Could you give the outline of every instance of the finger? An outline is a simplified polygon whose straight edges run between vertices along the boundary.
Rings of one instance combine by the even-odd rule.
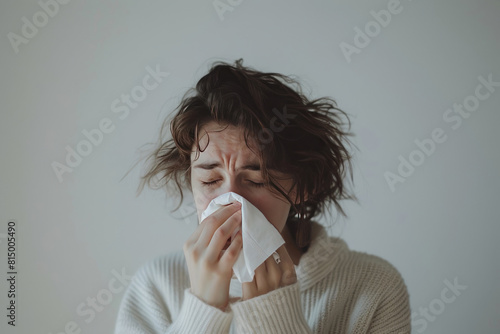
[[[215,231],[231,216],[238,210],[241,208],[241,203],[237,202],[222,207],[218,209],[213,213],[207,217],[201,222],[200,226],[202,231],[200,236],[196,242],[203,248],[207,247],[211,240]]]
[[[268,274],[266,265],[266,261],[264,261],[261,265],[256,268],[255,273],[255,277],[254,277],[256,284],[257,290],[262,291],[267,291],[269,285],[267,281],[268,277],[267,278]]]
[[[242,283],[242,300],[246,300],[252,298],[257,295],[257,289],[255,281],[256,279],[255,274],[252,282],[248,282]]]
[[[279,255],[281,259],[280,266],[282,273],[281,282],[281,286],[285,286],[293,284],[297,281],[297,278],[294,264],[286,249],[285,245],[283,245],[276,250]]]
[[[206,229],[206,227],[203,223],[207,217],[198,225],[198,226],[195,230],[189,237],[186,242],[189,243],[189,242],[193,243],[193,244],[197,242],[200,237],[201,233]],[[218,208],[213,214],[218,211],[222,210],[225,206]],[[226,206],[228,206],[234,203],[231,203]]]
[[[273,256],[272,255],[267,259],[266,260],[266,264],[268,280],[268,284],[271,288],[273,291],[281,286],[282,271],[280,267],[281,265],[282,264],[277,264]]]
[[[216,262],[223,248],[228,240],[236,229],[237,227],[241,225],[241,211],[238,210],[232,215],[215,231],[209,244],[206,249],[206,253],[207,257],[210,261]]]
[[[219,261],[222,270],[228,270],[232,268],[238,257],[242,249],[242,237],[241,232],[238,232],[235,237],[233,241],[230,245],[224,252]]]

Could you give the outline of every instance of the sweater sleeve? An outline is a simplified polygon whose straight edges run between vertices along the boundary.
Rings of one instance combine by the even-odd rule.
[[[197,333],[228,333],[233,316],[232,312],[225,312],[204,302],[192,294],[189,288],[184,288],[185,284],[181,284],[186,277],[179,277],[185,274],[173,262],[168,260],[156,259],[155,261],[139,269],[132,279],[125,293],[120,306],[115,327],[115,334],[161,334],[184,333],[188,334]]]
[[[303,313],[301,306],[299,282],[294,284],[280,288],[263,295],[250,299],[232,304],[231,308],[234,313],[234,317],[235,323],[238,333],[272,333],[278,334],[282,333],[291,334],[303,334],[312,333]]]

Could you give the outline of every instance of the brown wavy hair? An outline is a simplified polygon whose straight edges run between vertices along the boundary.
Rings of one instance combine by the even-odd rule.
[[[334,100],[326,97],[310,100],[304,96],[298,80],[278,73],[264,73],[242,65],[243,59],[238,59],[232,64],[220,61],[214,62],[208,73],[201,78],[196,85],[184,94],[171,119],[167,117],[161,126],[159,140],[146,159],[147,168],[141,179],[138,194],[146,184],[153,189],[171,188],[180,195],[179,208],[183,200],[183,188],[190,190],[191,153],[195,145],[197,157],[203,149],[199,144],[200,131],[205,124],[215,121],[222,125],[232,125],[243,129],[246,145],[259,157],[263,180],[270,190],[285,197],[291,205],[287,225],[298,247],[307,250],[311,240],[311,219],[326,210],[332,202],[339,213],[347,217],[339,202],[342,198],[358,201],[355,195],[348,194],[345,183],[347,170],[353,182],[351,155],[344,144],[351,143],[347,137],[353,134],[343,130],[342,116],[346,117],[350,130],[351,125],[346,113],[338,108]],[[279,171],[292,177],[294,193],[300,199],[296,205],[285,190],[280,188],[272,170]],[[165,138],[168,128],[172,138]]]

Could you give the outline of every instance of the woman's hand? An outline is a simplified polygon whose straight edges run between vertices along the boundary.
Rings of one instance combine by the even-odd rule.
[[[297,279],[294,265],[284,245],[276,250],[282,260],[278,265],[272,255],[258,267],[256,268],[254,278],[252,282],[242,283],[242,300],[247,300],[267,293],[276,289],[296,283]]]
[[[183,249],[186,258],[191,286],[191,293],[207,303],[224,310],[229,302],[229,288],[232,275],[232,268],[237,259],[242,247],[242,242],[241,231],[236,235],[226,250],[221,254],[228,240],[237,227],[241,225],[241,205],[238,201],[229,205],[220,208],[209,216],[204,219],[196,230],[188,239],[184,244]]]

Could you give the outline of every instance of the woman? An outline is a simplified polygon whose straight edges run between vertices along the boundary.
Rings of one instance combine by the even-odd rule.
[[[352,178],[351,157],[344,144],[350,134],[342,130],[341,115],[345,115],[330,98],[309,100],[304,96],[298,83],[289,77],[276,73],[264,73],[243,66],[241,58],[233,65],[222,62],[215,63],[207,74],[183,98],[172,121],[166,120],[160,132],[160,143],[148,158],[149,169],[142,179],[140,188],[147,184],[153,187],[176,187],[182,204],[183,188],[192,190],[199,219],[211,200],[224,193],[235,192],[251,202],[281,234],[286,243],[277,250],[281,262],[271,256],[257,268],[252,282],[241,283],[233,278],[232,268],[243,247],[240,232],[232,239],[232,234],[241,224],[241,207],[238,201],[222,207],[203,220],[184,244],[183,250],[153,259],[138,270],[122,299],[115,333],[410,333],[409,297],[405,283],[398,271],[388,262],[376,256],[349,250],[344,240],[328,236],[324,227],[312,219],[324,211],[331,202],[345,216],[338,200],[357,198],[347,193],[344,183],[347,166]],[[169,125],[172,136],[170,140],[161,140]]]

